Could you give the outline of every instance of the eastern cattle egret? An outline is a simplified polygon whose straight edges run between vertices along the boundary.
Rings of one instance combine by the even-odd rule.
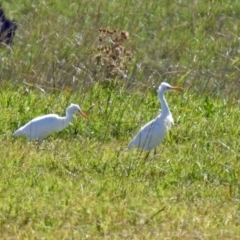
[[[141,128],[141,129],[129,144],[128,147],[130,149],[135,148],[139,148],[143,150],[150,150],[154,149],[154,152],[156,152],[156,148],[163,140],[166,134],[166,133],[174,122],[173,121],[172,115],[169,108],[165,98],[164,93],[171,90],[177,90],[182,92],[183,88],[176,86],[172,86],[167,83],[163,82],[162,82],[157,91],[158,92],[158,96],[160,100],[162,108],[161,113],[154,119]]]
[[[65,117],[61,117],[56,114],[50,114],[42,116],[35,118],[29,122],[25,125],[21,127],[12,134],[15,136],[24,136],[29,140],[37,140],[41,143],[45,137],[54,132],[58,132],[62,130],[69,125],[72,119],[73,119],[73,115],[75,112],[79,112],[84,118],[88,119],[88,117],[81,109],[77,104],[71,104],[66,110],[66,115]]]

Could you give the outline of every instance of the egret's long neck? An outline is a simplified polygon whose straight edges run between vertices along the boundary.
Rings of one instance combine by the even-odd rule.
[[[162,114],[166,115],[169,114],[170,114],[170,110],[168,106],[167,102],[164,96],[164,94],[161,90],[158,94],[161,104],[162,108],[161,109]]]
[[[67,127],[72,120],[73,118],[73,113],[69,111],[66,111],[66,116],[61,118],[63,119],[63,128]]]

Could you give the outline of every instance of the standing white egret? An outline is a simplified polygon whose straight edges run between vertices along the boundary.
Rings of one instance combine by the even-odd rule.
[[[173,121],[172,115],[169,108],[165,98],[164,93],[171,90],[177,90],[182,92],[183,88],[176,86],[172,86],[167,83],[163,82],[162,82],[158,89],[158,96],[160,100],[162,108],[161,113],[154,119],[141,128],[141,129],[129,144],[128,147],[129,149],[136,148],[140,148],[143,150],[150,150],[154,149],[154,152],[156,152],[156,148],[163,140],[166,134],[166,133],[174,122]]]
[[[33,140],[37,139],[41,143],[45,137],[54,132],[58,132],[62,130],[69,125],[72,119],[73,119],[73,115],[75,112],[79,112],[84,118],[88,119],[88,117],[81,109],[77,104],[71,104],[66,110],[66,115],[65,117],[61,117],[56,114],[50,114],[34,118],[34,119],[29,122],[25,125],[21,127],[12,134],[15,136],[24,136],[29,140]]]

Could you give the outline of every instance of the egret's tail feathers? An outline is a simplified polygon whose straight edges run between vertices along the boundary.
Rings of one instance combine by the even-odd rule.
[[[13,136],[21,136],[22,135],[22,131],[20,130],[16,130],[13,134]]]
[[[129,144],[128,147],[129,150],[135,148],[139,147],[138,146],[138,143],[135,138],[133,139],[132,140]]]
[[[132,141],[128,144],[128,148],[129,150],[135,147],[134,146],[134,145]]]

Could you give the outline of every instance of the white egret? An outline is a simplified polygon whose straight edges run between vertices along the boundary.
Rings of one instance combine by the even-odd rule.
[[[65,117],[61,117],[56,114],[50,114],[34,118],[34,119],[29,122],[25,125],[21,127],[12,134],[15,136],[24,136],[29,140],[37,140],[41,143],[45,137],[54,132],[58,132],[62,130],[69,125],[72,119],[73,119],[73,115],[75,112],[79,112],[84,118],[88,119],[88,117],[81,109],[77,104],[71,104],[66,110],[66,115]]]
[[[160,100],[162,108],[161,113],[154,119],[141,128],[141,129],[129,144],[128,147],[130,149],[135,148],[139,148],[143,150],[150,150],[154,149],[155,154],[156,152],[156,148],[163,140],[166,134],[166,133],[174,122],[169,108],[165,98],[164,93],[171,90],[177,90],[182,92],[183,88],[176,86],[172,86],[167,83],[163,82],[162,82],[157,91],[158,92],[158,96]]]

